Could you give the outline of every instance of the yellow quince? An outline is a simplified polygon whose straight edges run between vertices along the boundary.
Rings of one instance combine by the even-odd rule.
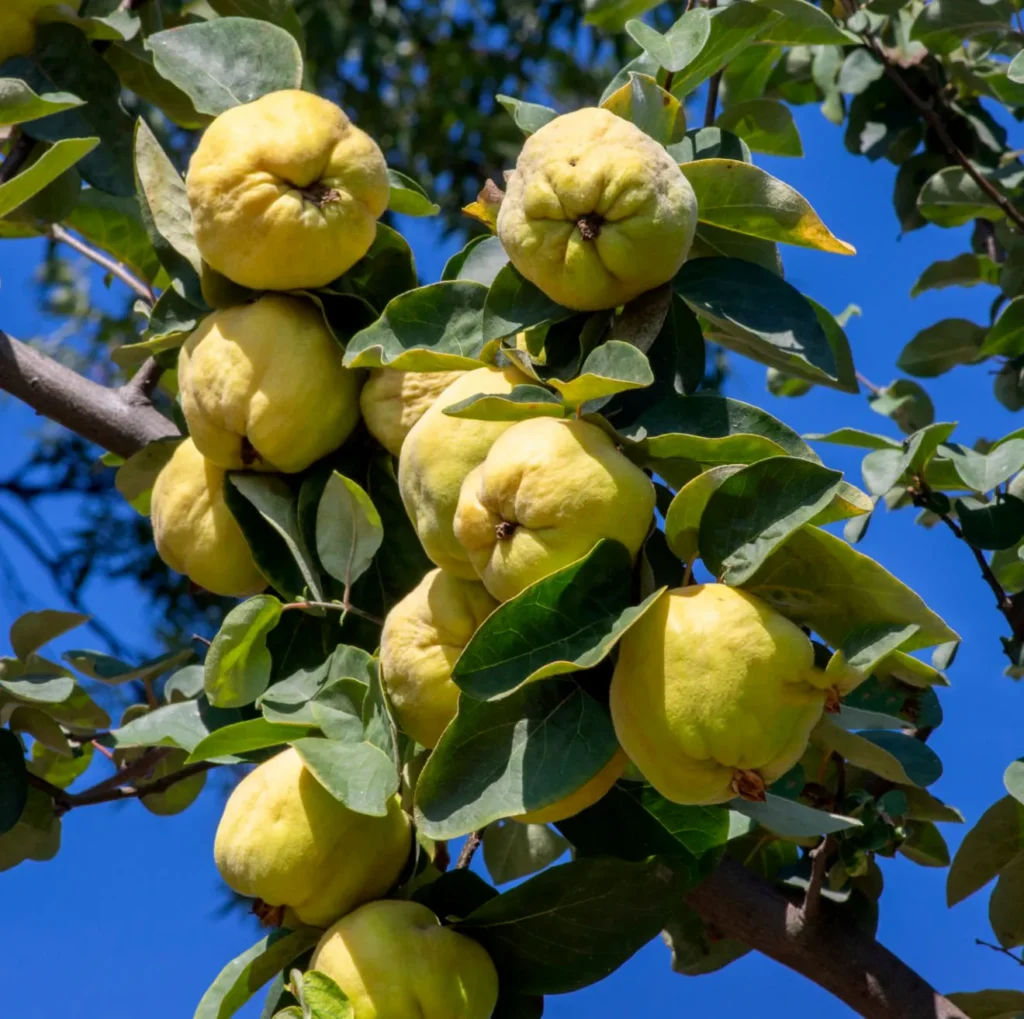
[[[394,708],[399,727],[423,746],[433,748],[457,711],[459,690],[451,679],[452,667],[480,625],[498,604],[478,581],[466,580],[436,569],[428,572],[418,586],[388,612],[381,635],[380,658],[382,677]]]
[[[333,979],[349,999],[354,1019],[490,1019],[498,998],[498,974],[486,950],[477,941],[441,925],[436,915],[424,905],[411,901],[383,900],[366,904],[334,924],[324,935],[315,950],[309,966]]]
[[[716,582],[668,590],[626,633],[619,644],[619,655],[610,690],[611,715],[620,744],[651,785],[667,799],[684,804],[715,804],[736,797],[763,799],[765,786],[780,777],[799,760],[807,746],[810,732],[822,716],[829,680],[814,665],[813,647],[805,632],[757,597]]]
[[[595,776],[574,792],[549,806],[514,816],[513,820],[523,823],[545,824],[560,821],[573,816],[598,802],[614,785],[624,772],[628,761],[624,752],[619,749],[611,759]]]
[[[410,825],[396,794],[389,802],[386,816],[376,817],[354,812],[335,799],[311,774],[294,748],[288,748],[261,764],[241,781],[229,798],[216,833],[214,849],[215,862],[224,881],[237,893],[259,899],[264,906],[285,909],[306,925],[326,927],[359,905],[385,894],[399,877],[411,849]]]
[[[654,487],[645,473],[617,450],[614,443],[602,429],[585,421],[539,417],[516,423],[495,441],[483,462],[464,478],[454,519],[454,533],[488,592],[504,602],[539,580],[585,556],[601,538],[615,538],[636,555],[650,529],[655,503]]]
[[[157,552],[165,563],[177,572],[187,575],[195,584],[218,595],[244,597],[260,592],[268,585],[256,565],[244,535],[224,499],[225,472],[200,454],[190,438],[180,443],[157,477],[152,493],[151,518]]]
[[[13,56],[27,54],[34,49],[36,37],[36,26],[39,14],[48,7],[60,6],[69,8],[76,13],[81,5],[82,0],[4,0],[0,7],[0,64]]]
[[[665,148],[634,125],[605,109],[587,108],[555,118],[526,140],[497,215],[497,233],[513,265],[551,299],[566,307],[587,311],[618,306],[672,278],[685,260],[693,240],[697,219],[697,202],[692,187]]]
[[[507,394],[517,385],[529,383],[529,378],[514,368],[484,367],[464,373],[442,392],[405,437],[399,461],[398,481],[403,502],[426,553],[436,565],[463,579],[478,579],[466,552],[453,533],[453,520],[461,486],[467,474],[485,458],[491,446],[514,422],[455,418],[443,414],[444,409],[477,394]]]
[[[360,408],[368,430],[388,451],[397,456],[408,433],[442,392],[464,372],[454,371],[416,372],[384,367],[373,369],[360,394]]]
[[[334,104],[308,92],[286,89],[225,111],[207,128],[191,160],[186,181],[195,237],[200,254],[212,267],[236,283],[255,289],[281,290],[322,286],[333,281],[364,256],[376,237],[376,222],[388,206],[389,184],[385,160],[377,144]]]
[[[224,469],[248,468],[297,473],[342,444],[358,422],[361,372],[343,368],[343,350],[325,325],[319,310],[310,302],[280,295],[267,295],[252,303],[219,310],[207,316],[179,351],[178,379],[182,408],[193,440],[202,454]]]

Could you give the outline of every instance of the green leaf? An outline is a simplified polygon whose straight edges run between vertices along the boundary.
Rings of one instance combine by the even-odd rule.
[[[483,349],[482,314],[489,290],[478,283],[466,281],[449,281],[422,287],[397,297],[389,302],[380,318],[372,325],[356,334],[348,343],[344,360],[346,367],[391,367],[404,370],[433,371],[456,370],[480,367],[479,357]]]
[[[649,136],[664,145],[675,143],[682,139],[686,129],[685,109],[677,99],[661,88],[653,77],[631,72],[628,81],[601,104],[603,108],[632,123]]]
[[[256,718],[229,724],[213,731],[199,741],[190,751],[187,763],[193,763],[224,758],[236,758],[240,755],[297,741],[319,734],[319,726],[272,722],[262,718]]]
[[[86,240],[112,255],[147,282],[153,285],[162,271],[162,266],[150,242],[141,218],[136,199],[110,195],[93,188],[82,191],[75,207],[67,218],[66,223]]]
[[[699,221],[760,238],[840,254],[855,255],[855,249],[832,234],[806,200],[788,185],[755,166],[732,159],[704,158],[694,162],[682,164],[681,169],[697,194]]]
[[[1003,867],[989,901],[989,920],[999,942],[1006,950],[1024,945],[1024,913],[1021,909],[1021,904],[1024,900],[1024,850]]]
[[[549,379],[549,384],[557,389],[566,403],[576,406],[621,392],[648,387],[655,379],[646,355],[633,344],[619,340],[610,339],[597,347],[588,355],[578,375],[569,381],[562,381],[555,377]]]
[[[934,420],[934,408],[931,400],[926,391],[917,383],[908,379],[899,379],[877,393],[868,395],[869,405],[875,412],[894,420],[904,433],[911,434],[931,424]]]
[[[959,476],[969,488],[980,493],[990,492],[1024,468],[1024,439],[1012,438],[992,448],[989,453],[983,454],[967,447],[949,443],[942,446],[939,451],[944,458],[952,461]]]
[[[32,746],[32,758],[28,765],[28,770],[33,774],[65,790],[87,771],[94,757],[94,748],[90,743],[80,747],[69,757],[51,749],[38,739]],[[28,710],[32,711],[37,710],[20,708],[16,713]],[[48,719],[52,725],[58,724],[52,719]]]
[[[681,141],[667,148],[671,156],[681,164],[698,160],[721,159],[751,163],[752,159],[749,147],[739,138],[730,132],[714,126],[690,129]],[[695,8],[698,12],[702,8]]]
[[[550,299],[533,284],[526,280],[510,263],[499,271],[486,295],[486,301],[483,307],[482,339],[488,341],[511,337],[522,331],[547,323],[557,322],[570,317],[573,313]]]
[[[909,40],[920,42],[936,53],[947,53],[961,45],[962,41],[975,34],[993,31],[1005,31],[1013,9],[1008,2],[977,0],[937,0],[921,9],[911,28]]]
[[[987,256],[970,253],[966,253],[949,260],[942,260],[934,262],[919,276],[910,293],[911,298],[925,292],[953,286],[971,287],[982,283],[997,285],[999,277],[999,266]]]
[[[5,217],[41,191],[99,145],[99,137],[85,138],[69,138],[57,141],[33,164],[0,186],[0,219]]]
[[[996,222],[1006,215],[963,169],[956,167],[946,167],[929,178],[918,195],[916,204],[919,212],[925,219],[944,227],[956,227],[980,218]]]
[[[325,571],[345,585],[346,591],[370,566],[374,556],[383,542],[384,532],[380,517],[369,495],[355,482],[334,470],[328,480],[318,505],[316,519],[316,535],[317,553]]]
[[[785,838],[797,838],[828,834],[861,827],[861,822],[853,818],[815,809],[793,800],[767,793],[764,802],[749,801],[737,798],[728,803],[730,809],[754,820],[776,834]]]
[[[197,112],[189,96],[161,75],[155,68],[152,54],[147,50],[143,39],[136,38],[126,42],[113,42],[103,53],[104,59],[115,71],[123,86],[160,110],[176,125],[187,130],[199,129],[209,123],[210,118]]]
[[[950,862],[950,853],[944,837],[935,825],[927,821],[917,821],[910,825],[907,837],[899,847],[899,852],[918,865],[930,867],[947,867]]]
[[[253,19],[274,24],[286,30],[294,37],[301,49],[305,47],[304,34],[300,18],[291,0],[208,0],[209,4],[222,18],[235,16]]]
[[[194,653],[189,647],[181,650],[164,654],[135,666],[130,665],[105,654],[86,650],[70,650],[63,653],[62,658],[78,671],[92,679],[102,682],[117,685],[131,681],[143,680],[148,681],[157,679],[164,674],[194,658]]]
[[[882,623],[904,624],[915,623],[921,628],[901,650],[910,651],[958,639],[957,634],[926,606],[922,599],[876,562],[850,546],[840,538],[818,528],[806,525],[795,533],[767,559],[755,575],[743,584],[744,589],[764,599],[794,621],[807,625],[830,644],[840,645],[846,634],[857,626]]]
[[[90,617],[79,613],[50,610],[23,613],[11,626],[9,640],[16,656],[24,661],[50,641],[67,632],[88,622]]]
[[[57,704],[67,700],[75,688],[74,680],[67,671],[61,667],[39,662],[33,657],[24,665],[13,659],[0,659],[0,689],[30,703]]]
[[[52,799],[45,793],[35,788],[29,788],[24,810],[14,827],[4,835],[0,835],[0,872],[10,869],[27,859],[44,861],[55,857],[60,845],[61,823],[55,816]]]
[[[499,885],[525,877],[544,869],[554,862],[570,848],[570,842],[544,824],[530,824],[507,820],[490,825],[484,834],[483,845],[484,862],[494,883]]]
[[[20,741],[14,733],[7,729],[0,729],[0,836],[10,832],[17,824],[22,815],[27,803],[29,786],[24,755]]]
[[[301,985],[296,987],[293,980],[293,989],[297,992],[301,1005],[301,1014],[309,1019],[355,1019],[355,1014],[348,998],[335,981],[325,974],[314,970],[310,970],[301,975]]]
[[[544,808],[571,794],[597,775],[619,750],[607,711],[574,680],[558,679],[526,685],[502,699],[485,703],[460,694],[458,712],[425,765],[416,786],[416,816],[418,828],[430,838],[457,838],[496,820]],[[557,769],[549,765],[557,759]]]
[[[882,449],[869,454],[862,461],[862,472],[869,491],[878,496],[883,496],[908,472],[920,473],[931,461],[940,447],[949,437],[955,427],[954,423],[934,423],[914,432],[899,450]]]
[[[604,660],[621,637],[646,611],[661,592],[655,592],[639,605],[630,605],[629,580],[633,565],[627,549],[615,540],[601,540],[586,557],[542,579],[496,609],[477,630],[453,667],[452,680],[470,697],[486,700],[502,697],[526,683],[592,667]]]
[[[377,747],[367,742],[347,742],[329,739],[306,738],[297,740],[293,744],[312,774],[329,793],[351,810],[364,814],[381,817],[386,815],[390,798],[397,792],[399,783],[398,771],[389,756]]]
[[[554,867],[483,904],[453,928],[480,941],[495,963],[501,980],[523,994],[567,993],[595,983],[612,973],[662,929],[678,891],[676,876],[670,868],[658,862],[631,863],[613,859],[585,859]]]
[[[436,215],[440,210],[440,206],[430,200],[424,189],[415,181],[406,175],[389,168],[388,173],[390,188],[388,207],[392,212],[413,217],[428,217]]]
[[[727,6],[717,8],[711,12],[709,37],[699,53],[675,78],[670,92],[681,100],[695,90],[700,84],[726,65],[769,25],[779,20],[779,16],[774,12],[745,0],[737,0]]]
[[[529,136],[558,116],[557,112],[549,107],[538,104],[527,102],[502,94],[495,95],[497,101],[513,119],[525,136]]]
[[[777,156],[802,157],[804,153],[799,133],[791,112],[785,104],[773,99],[759,98],[731,105],[718,116],[715,125],[731,131],[745,141],[752,151]]]
[[[828,433],[809,433],[803,437],[809,441],[826,442],[860,448],[876,450],[888,449],[901,450],[903,445],[897,440],[884,436],[850,427],[844,427]]]
[[[696,8],[681,16],[664,35],[639,20],[631,20],[626,23],[625,30],[663,69],[674,73],[682,70],[698,56],[708,40],[711,29],[711,21],[708,10]]]
[[[203,790],[207,777],[206,771],[200,771],[173,782],[167,789],[140,797],[140,803],[151,813],[158,816],[170,816],[183,812],[196,800]],[[159,760],[150,773],[150,780],[155,781],[168,778],[182,770],[187,758],[185,751],[171,750],[168,754]]]
[[[950,317],[917,333],[902,350],[897,361],[897,366],[907,373],[917,377],[933,377],[943,374],[958,365],[971,363],[978,358],[987,333],[986,329],[968,320]]]
[[[962,992],[947,994],[946,997],[973,1019],[1020,1019],[1018,1012],[1024,1012],[1024,991],[1010,990],[985,990],[974,992]]]
[[[302,56],[297,42],[287,31],[267,22],[248,18],[228,17],[205,22],[184,25],[149,36],[146,44],[152,55],[157,71],[190,97],[199,113],[215,116],[233,107],[251,102],[271,92],[301,88],[303,71]]]
[[[1024,84],[1024,51],[1017,54],[1010,63],[1006,73],[1008,78],[1012,81],[1018,84]],[[1024,1009],[1024,1003],[1020,1006]]]
[[[410,245],[400,233],[378,221],[374,241],[367,253],[344,274],[327,287],[316,292],[322,297],[332,293],[356,296],[373,308],[373,314],[365,322],[371,322],[378,312],[384,309],[389,302],[401,294],[416,287],[417,276],[414,258]],[[337,332],[342,332],[347,339],[366,323],[352,314],[356,306],[350,303],[341,306],[345,322],[339,323],[336,315],[331,314],[329,324]],[[332,303],[328,302],[328,312],[333,310]]]
[[[516,385],[508,394],[477,394],[444,408],[443,413],[452,417],[491,421],[507,420],[518,421],[540,416],[563,417],[572,412],[559,397],[541,386],[529,384]]]
[[[220,707],[239,707],[251,703],[264,692],[270,681],[271,659],[266,646],[266,635],[278,624],[282,609],[281,602],[272,595],[258,595],[243,602],[229,612],[209,648],[205,663],[204,687],[211,704]]]
[[[979,357],[998,355],[1014,358],[1024,354],[1024,296],[1014,298],[1004,307],[999,317],[989,331],[978,353]]]
[[[669,547],[682,562],[689,563],[699,556],[698,537],[701,519],[709,499],[724,480],[742,469],[742,464],[724,464],[704,471],[680,488],[665,515],[665,534]]]
[[[1013,496],[998,494],[992,502],[984,503],[974,499],[956,499],[954,506],[965,540],[976,548],[990,550],[1007,549],[1017,544],[1024,536],[1024,501]]]
[[[1007,768],[1004,774],[1004,784],[1008,792],[1021,803],[1024,804],[1024,757],[1011,763]]]
[[[296,931],[276,930],[226,965],[203,996],[194,1015],[194,1019],[228,1019],[265,984],[297,958],[316,944],[323,932],[319,929],[306,927]]]
[[[780,20],[768,25],[758,36],[759,41],[791,45],[847,45],[858,40],[852,34],[842,30],[824,10],[805,0],[754,0],[760,5],[781,14]]]
[[[8,716],[8,726],[12,732],[27,732],[33,737],[33,753],[38,745],[39,752],[50,751],[59,757],[67,759],[74,755],[67,737],[59,725],[45,710],[30,706],[14,707],[13,711],[5,704],[4,714]]]
[[[301,595],[306,588],[316,602],[324,600],[319,576],[298,526],[296,498],[288,485],[281,477],[262,474],[233,473],[229,475],[225,487],[225,496],[229,507],[245,533],[257,565],[277,590],[287,595]],[[232,498],[235,491],[243,498]],[[257,521],[253,520],[253,510],[257,515]]]
[[[729,347],[754,359],[806,378],[806,368],[814,370],[809,380],[836,387],[838,380],[836,358],[815,310],[797,290],[764,268],[738,259],[702,258],[686,262],[673,281],[673,287],[697,312],[711,319],[716,328],[714,337]]]
[[[48,92],[38,96],[26,82],[18,78],[0,78],[0,126],[8,126],[31,121],[83,105],[83,101],[76,96],[66,92]]]
[[[989,807],[976,824],[965,836],[953,859],[946,886],[947,904],[953,907],[986,885],[1024,849],[1024,804],[1007,795]]]
[[[783,275],[782,261],[775,243],[730,230],[723,229],[710,224],[698,222],[694,240],[689,255],[690,259],[718,257],[734,258],[753,263],[780,277]]]
[[[847,731],[834,724],[826,716],[815,730],[814,739],[823,743],[846,759],[849,763],[865,769],[894,783],[922,787],[930,786],[942,775],[942,765],[938,757],[925,743],[901,732],[888,730],[869,730],[858,734]]]
[[[926,790],[910,787],[902,787],[901,789],[907,801],[907,817],[913,820],[918,820],[953,823],[964,823],[964,817],[960,811],[944,803]]]
[[[177,702],[158,708],[130,721],[110,733],[110,745],[121,748],[145,746],[172,746],[190,752],[211,732],[236,722],[239,716],[237,710],[213,708],[204,695],[200,695],[197,699]]]
[[[128,503],[143,516],[150,516],[152,489],[160,472],[170,459],[182,440],[178,437],[152,441],[135,453],[117,469],[115,476],[115,486]]]
[[[843,475],[807,460],[795,457],[772,457],[744,467],[724,478],[710,496],[700,524],[698,542],[701,557],[709,570],[728,584],[739,585],[751,577],[769,555],[797,529],[817,516],[832,500],[839,490]]]

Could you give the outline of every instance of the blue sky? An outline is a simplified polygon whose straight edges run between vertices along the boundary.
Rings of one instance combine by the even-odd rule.
[[[134,1019],[142,1010],[151,1019],[186,1019],[221,966],[260,937],[254,923],[237,912],[223,913],[224,893],[212,862],[212,842],[223,794],[221,783],[212,780],[205,795],[185,815],[157,819],[136,804],[83,808],[66,817],[62,850],[53,862],[27,864],[0,875],[0,894],[8,910],[10,936],[3,947],[7,1012],[48,1019]],[[986,322],[992,288],[954,289],[908,298],[913,281],[930,262],[968,250],[968,231],[931,228],[901,238],[890,200],[896,168],[848,155],[840,131],[810,107],[796,111],[806,153],[805,160],[758,158],[759,164],[800,190],[836,234],[858,247],[853,259],[785,248],[788,280],[835,312],[854,302],[864,311],[847,326],[859,370],[879,385],[892,381],[900,348],[916,331],[947,316]],[[1008,762],[1024,753],[1019,723],[1024,689],[1005,677],[998,637],[1007,631],[966,547],[946,533],[914,527],[912,511],[878,515],[861,547],[920,593],[962,636],[965,644],[950,674],[953,687],[940,693],[947,720],[931,740],[947,769],[932,791],[973,820],[1002,793],[1001,775]],[[854,1013],[809,982],[754,953],[715,975],[692,979],[672,974],[666,949],[656,941],[605,982],[575,994],[549,999],[546,1014],[553,1019],[642,1019],[672,1015],[747,1016],[753,1004],[761,1017],[837,1019]],[[948,911],[944,899],[945,870],[923,869],[901,859],[880,861],[887,883],[879,938],[943,991],[1022,986],[1021,971],[1005,958],[974,944],[975,936],[991,940],[985,892]],[[763,368],[734,356],[728,394],[764,406],[800,432],[823,432],[845,425],[898,434],[859,397],[818,390],[798,400],[778,400],[765,392]],[[939,420],[960,421],[960,441],[1000,436],[1024,423],[994,401],[989,367],[961,368],[927,384]],[[37,316],[29,281],[40,250],[33,241],[0,243],[0,328],[24,339],[54,327]],[[27,603],[0,588],[0,653],[9,653],[5,632],[15,616],[28,609],[65,607],[31,561],[0,531],[1,551],[16,562]],[[144,647],[148,626],[130,584],[103,582],[86,592],[92,610]],[[0,397],[0,477],[24,459],[38,421],[25,407]],[[439,240],[429,224],[407,222],[423,281],[435,279],[454,244]],[[823,459],[860,483],[858,453],[821,445]],[[56,501],[46,511],[55,528],[73,526],[74,515]],[[96,646],[95,637],[72,636],[56,646]],[[967,828],[947,825],[942,828],[953,849]],[[91,782],[104,776],[102,761],[88,775]],[[260,1010],[252,1005],[239,1015],[255,1018]]]

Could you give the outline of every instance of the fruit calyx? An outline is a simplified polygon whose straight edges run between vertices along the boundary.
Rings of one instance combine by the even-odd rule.
[[[824,712],[832,714],[836,714],[840,713],[841,707],[841,695],[838,689],[833,686],[826,691],[826,698],[824,708]]]
[[[258,898],[253,903],[251,911],[258,919],[262,927],[279,927],[283,925],[285,909],[284,905],[272,906]]]
[[[499,541],[505,541],[512,538],[518,526],[515,522],[503,520],[495,526],[495,532],[496,536]]]
[[[250,441],[247,436],[242,435],[240,446],[240,459],[245,467],[249,467],[258,462],[262,462],[262,458]]]
[[[320,209],[329,204],[340,201],[342,196],[339,190],[320,183],[316,183],[307,187],[298,190],[304,199],[314,204]]]
[[[766,784],[761,775],[755,771],[744,769],[736,769],[730,786],[733,792],[743,799],[756,802],[764,802],[766,798]]]
[[[584,241],[593,241],[597,239],[600,233],[604,220],[601,216],[595,213],[589,213],[582,216],[577,220],[576,224],[581,236]]]

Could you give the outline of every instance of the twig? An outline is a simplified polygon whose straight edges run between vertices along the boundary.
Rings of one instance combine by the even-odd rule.
[[[816,847],[809,852],[809,857],[811,861],[811,871],[801,912],[805,927],[810,928],[816,921],[820,910],[821,892],[827,868],[828,859],[832,850],[832,839],[827,835]]]
[[[352,605],[348,605],[338,602],[303,601],[286,604],[282,608],[282,612],[297,609],[320,609],[336,611],[346,614],[350,612],[379,626],[383,626],[384,620]]]
[[[720,85],[724,68],[716,72],[709,81],[704,120],[704,127],[713,126],[716,118],[716,110]],[[709,11],[715,9],[718,0],[708,0],[707,7]]]
[[[878,396],[881,392],[881,387],[876,385],[864,375],[858,371],[856,375],[857,380],[873,395]]]
[[[113,762],[114,758],[113,753],[105,746],[93,738],[90,742],[94,749],[108,760]]]
[[[56,806],[60,809],[68,794],[62,789],[30,771],[27,775],[27,780],[29,785],[44,792],[52,798]]]
[[[145,361],[132,378],[121,387],[120,391],[126,401],[131,404],[151,404],[151,397],[162,375],[164,370],[153,356]]]
[[[90,790],[68,798],[68,809],[84,806],[154,795],[165,791],[177,783],[218,766],[214,761],[203,761],[185,767],[174,773],[152,781],[134,786],[120,786],[102,791]]]
[[[967,541],[960,526],[946,514],[941,514],[940,518],[958,539],[963,540],[975,557],[983,577],[995,596],[998,608],[1008,620],[1016,637],[1024,638],[1024,629],[1017,625],[1011,617],[1013,603],[992,570],[982,551]]]
[[[68,231],[58,224],[51,224],[48,233],[53,240],[66,244],[95,263],[120,280],[144,301],[151,305],[155,304],[155,296],[148,284],[138,278],[123,265],[104,253],[94,248]]]
[[[1006,956],[1024,968],[1024,957],[1016,955],[1008,949],[998,945],[993,944],[978,938],[974,939],[976,945],[985,947]]]
[[[170,752],[170,748],[158,747],[146,751],[138,759],[122,768],[115,774],[78,794],[64,794],[64,810],[69,810],[77,806],[87,805],[96,802],[104,802],[109,798],[114,799],[123,798],[114,791],[119,787],[125,784],[130,780],[146,775]]]
[[[474,855],[481,844],[485,828],[481,828],[468,836],[465,844],[458,858],[455,869],[467,869],[470,865]]]

